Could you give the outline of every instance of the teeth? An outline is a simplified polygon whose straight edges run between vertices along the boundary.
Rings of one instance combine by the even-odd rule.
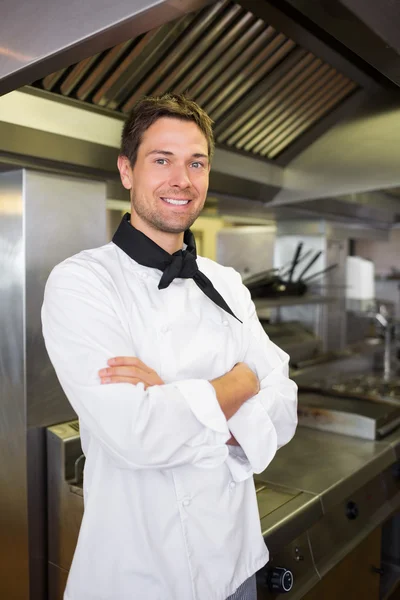
[[[171,204],[176,205],[186,205],[188,202],[188,200],[179,200],[167,198],[163,198],[164,201]]]

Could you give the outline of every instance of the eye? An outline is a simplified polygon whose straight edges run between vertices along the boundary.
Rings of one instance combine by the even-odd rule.
[[[167,164],[167,160],[164,158],[159,158],[155,160],[155,163],[158,164],[163,165]]]
[[[196,161],[194,162],[192,162],[191,165],[193,167],[196,169],[199,169],[204,167],[204,164],[202,162]]]

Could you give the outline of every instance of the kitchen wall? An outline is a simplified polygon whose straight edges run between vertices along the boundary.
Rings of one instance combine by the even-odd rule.
[[[355,246],[356,255],[372,260],[375,265],[375,270],[377,275],[388,275],[394,269],[400,272],[400,228],[394,228],[390,231],[388,241],[357,240]]]

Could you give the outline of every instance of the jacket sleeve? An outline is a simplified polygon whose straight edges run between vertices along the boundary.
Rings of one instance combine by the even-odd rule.
[[[241,448],[230,449],[228,461],[233,477],[237,480],[245,479],[253,474],[264,471],[275,455],[277,450],[291,440],[295,432],[297,424],[297,386],[289,377],[289,356],[274,344],[264,331],[258,319],[249,291],[241,283],[247,316],[244,322],[245,348],[243,360],[257,375],[260,381],[260,392],[242,406],[228,422],[230,430],[237,440]]]
[[[113,306],[113,297],[102,280],[89,269],[63,262],[52,271],[46,286],[42,314],[43,333],[47,350],[64,392],[85,428],[90,432],[121,467],[136,469],[147,468],[170,468],[189,463],[206,468],[213,468],[225,461],[228,454],[226,443],[230,436],[226,420],[217,400],[213,386],[206,380],[185,380],[144,389],[143,384],[134,385],[126,383],[101,384],[98,371],[107,365],[107,359],[116,356],[137,356],[137,350]]]

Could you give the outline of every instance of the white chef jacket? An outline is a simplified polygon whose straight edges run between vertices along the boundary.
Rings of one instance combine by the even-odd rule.
[[[214,304],[191,279],[175,279],[167,289],[158,290],[161,271],[139,265],[112,242],[102,247],[82,252],[55,267],[47,282],[42,313],[43,331],[47,349],[62,386],[80,420],[82,448],[86,456],[84,479],[84,516],[64,598],[68,600],[224,600],[268,561],[268,552],[261,533],[253,476],[265,469],[280,446],[291,440],[297,423],[296,386],[288,377],[288,356],[270,341],[259,323],[248,291],[242,284],[238,272],[198,256],[198,266],[211,281],[243,324]],[[227,423],[210,380],[227,373],[239,361],[246,362],[259,376],[262,391],[246,402]],[[107,359],[117,356],[136,356],[156,371],[166,384],[145,389],[143,384],[101,384],[97,371],[107,366]],[[225,444],[233,433],[241,448]]]

